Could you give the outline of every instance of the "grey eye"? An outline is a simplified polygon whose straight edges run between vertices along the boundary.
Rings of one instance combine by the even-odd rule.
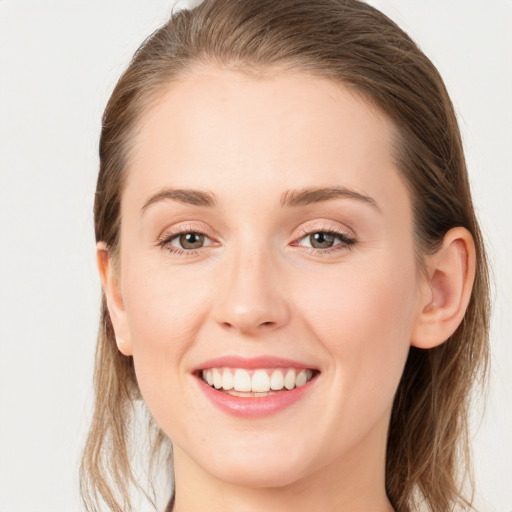
[[[336,237],[335,235],[327,232],[317,232],[313,233],[309,236],[309,240],[311,247],[319,249],[323,249],[330,248],[334,245]]]
[[[203,247],[204,243],[205,236],[201,234],[197,233],[183,233],[178,237],[179,245],[184,249],[197,249]]]

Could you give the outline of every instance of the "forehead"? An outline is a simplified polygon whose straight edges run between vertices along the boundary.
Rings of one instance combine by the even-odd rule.
[[[386,116],[340,83],[303,73],[283,72],[257,77],[240,72],[213,68],[202,68],[169,84],[141,119],[129,165],[126,194],[148,195],[165,186],[196,188],[228,193],[235,184],[240,197],[245,186],[248,192],[269,194],[269,188],[278,194],[289,188],[345,185],[366,193],[393,194],[392,187],[402,185],[395,167],[393,153],[394,126]],[[382,186],[385,181],[391,190]]]

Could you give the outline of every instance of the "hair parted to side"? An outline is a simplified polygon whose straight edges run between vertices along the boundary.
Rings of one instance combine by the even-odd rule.
[[[395,149],[397,166],[412,196],[418,258],[437,249],[448,229],[461,225],[470,231],[476,244],[477,266],[471,301],[461,325],[445,343],[431,350],[411,349],[393,406],[387,449],[386,490],[396,512],[408,512],[421,501],[433,512],[471,509],[471,498],[463,498],[460,484],[469,472],[468,417],[471,387],[485,377],[488,358],[489,300],[488,270],[481,233],[474,213],[460,134],[454,110],[443,81],[432,63],[397,25],[373,7],[357,0],[206,0],[195,9],[179,11],[144,42],[115,87],[104,114],[100,145],[100,167],[94,207],[96,241],[104,241],[115,259],[119,242],[121,196],[138,121],[169,85],[203,63],[249,72],[282,69],[309,73],[343,83],[385,113],[395,123],[399,134]],[[115,512],[131,510],[130,488],[138,485],[130,466],[128,430],[133,417],[133,404],[140,396],[132,359],[118,352],[106,304],[103,297],[95,367],[95,411],[81,465],[81,492],[88,511],[97,511],[102,500]],[[152,457],[169,444],[164,434],[153,424]]]

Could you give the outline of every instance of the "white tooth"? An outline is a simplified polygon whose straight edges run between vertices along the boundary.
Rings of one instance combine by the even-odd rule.
[[[270,381],[270,388],[273,390],[281,390],[284,386],[284,378],[283,374],[281,370],[274,370],[271,376]]]
[[[313,374],[312,370],[307,370],[306,373],[307,381],[310,381],[312,377]]]
[[[246,370],[242,369],[237,369],[235,372],[233,386],[236,391],[251,391],[251,379],[249,374]]]
[[[232,372],[228,369],[224,369],[222,376],[222,386],[224,390],[231,390],[233,387],[233,376]]]
[[[268,392],[270,389],[270,378],[265,370],[256,370],[252,377],[252,392]]]
[[[290,390],[294,388],[295,387],[296,373],[294,369],[289,369],[286,374],[284,381],[284,382],[286,389]]]
[[[216,389],[220,389],[222,386],[222,375],[218,369],[216,368],[215,367],[212,371],[213,375],[213,382],[214,386]]]
[[[304,385],[307,381],[307,377],[306,372],[305,370],[301,370],[296,377],[296,387],[299,387]]]
[[[213,384],[213,374],[211,369],[209,369],[203,372],[203,376],[208,384],[208,385],[212,386]]]

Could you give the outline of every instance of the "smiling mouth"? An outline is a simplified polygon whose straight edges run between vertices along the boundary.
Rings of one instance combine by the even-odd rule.
[[[317,370],[309,369],[281,368],[266,368],[249,370],[242,368],[219,367],[206,369],[198,371],[198,376],[213,389],[233,396],[246,397],[264,397],[279,393],[293,390],[306,384],[319,373]]]

